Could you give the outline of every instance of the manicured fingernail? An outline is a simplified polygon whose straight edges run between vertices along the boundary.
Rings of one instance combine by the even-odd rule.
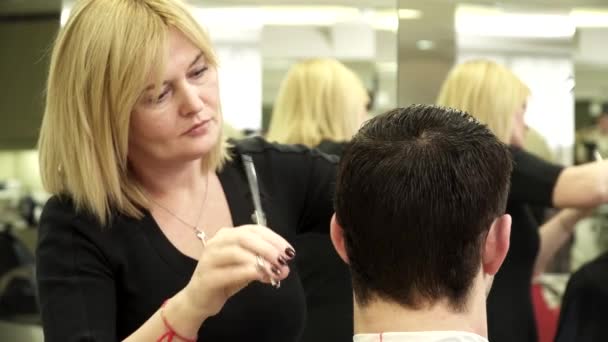
[[[287,248],[286,248],[285,252],[287,256],[291,259],[295,257],[296,253],[294,249],[290,247],[289,247]]]
[[[279,256],[277,261],[280,265],[285,266],[287,265],[287,261],[283,256]]]

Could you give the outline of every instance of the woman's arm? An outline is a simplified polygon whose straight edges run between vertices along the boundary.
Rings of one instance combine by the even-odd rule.
[[[535,261],[534,274],[537,275],[543,273],[549,263],[553,258],[557,252],[571,236],[578,221],[591,213],[592,209],[562,209],[555,215],[540,227],[540,249]]]
[[[93,229],[75,215],[70,203],[64,202],[53,196],[48,202],[41,217],[36,255],[36,278],[39,295],[42,323],[46,342],[73,341],[116,341],[116,293],[112,268],[103,252],[96,245],[93,238],[82,233],[83,229],[89,228]]]
[[[608,202],[608,161],[603,161],[599,162],[593,162],[581,165],[568,167],[562,171],[557,180],[553,193],[553,202],[554,206],[562,208],[569,207],[591,207]]]
[[[509,200],[547,207],[566,208],[589,208],[608,202],[608,161],[594,162],[576,166],[565,167],[545,161],[523,150],[516,148],[511,148],[514,164],[511,180],[511,191],[509,195]]]
[[[140,328],[123,341],[125,342],[156,341],[162,336],[169,332],[168,324],[174,332],[185,338],[193,340],[197,340],[198,331],[208,315],[192,304],[184,290],[182,290],[165,303],[166,304],[152,315]]]

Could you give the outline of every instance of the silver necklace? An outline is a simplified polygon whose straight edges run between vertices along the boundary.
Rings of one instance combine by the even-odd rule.
[[[153,199],[152,197],[148,195],[147,198],[157,206],[165,211],[183,224],[192,229],[197,237],[202,243],[204,245],[206,244],[207,234],[199,227],[200,221],[204,207],[205,207],[208,191],[209,175],[206,177],[204,197],[195,225],[189,223],[181,218],[172,211]]]

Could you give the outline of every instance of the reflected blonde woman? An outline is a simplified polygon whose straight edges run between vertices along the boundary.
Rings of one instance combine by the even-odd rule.
[[[494,62],[487,60],[478,60],[464,63],[453,69],[442,86],[437,103],[441,105],[460,109],[472,114],[479,120],[487,125],[499,139],[508,144],[523,146],[525,127],[523,118],[528,98],[531,94],[530,90],[516,75],[506,68]]]
[[[339,154],[341,150],[341,143],[348,141],[356,132],[365,118],[367,113],[366,107],[369,101],[369,96],[359,77],[352,71],[335,59],[325,58],[318,58],[303,61],[294,65],[288,72],[282,83],[275,102],[270,125],[267,135],[268,140],[288,144],[301,144],[311,147],[318,147],[326,152]]]
[[[514,163],[507,211],[513,219],[510,250],[501,270],[497,275],[488,299],[488,318],[489,340],[495,342],[519,341],[524,342],[537,342],[537,333],[530,291],[533,277],[543,272],[557,251],[571,236],[577,221],[590,213],[587,208],[608,202],[608,163],[602,162],[570,167],[565,167],[547,162],[523,150],[526,129],[524,115],[530,90],[513,72],[501,65],[489,60],[474,60],[455,66],[443,84],[438,99],[438,104],[466,111],[484,123],[505,143],[510,145]],[[563,209],[539,228],[529,209],[530,205],[539,207],[576,208],[581,209]],[[554,120],[548,116],[545,120]]]

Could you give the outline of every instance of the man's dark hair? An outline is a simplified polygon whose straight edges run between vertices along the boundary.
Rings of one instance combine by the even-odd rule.
[[[510,151],[490,130],[467,113],[437,106],[416,105],[397,109],[371,119],[364,125],[347,146],[339,164],[335,202],[337,221],[343,227],[356,300],[363,305],[376,296],[414,309],[446,298],[455,310],[463,310],[473,281],[481,266],[482,247],[492,222],[505,212],[512,165]]]

